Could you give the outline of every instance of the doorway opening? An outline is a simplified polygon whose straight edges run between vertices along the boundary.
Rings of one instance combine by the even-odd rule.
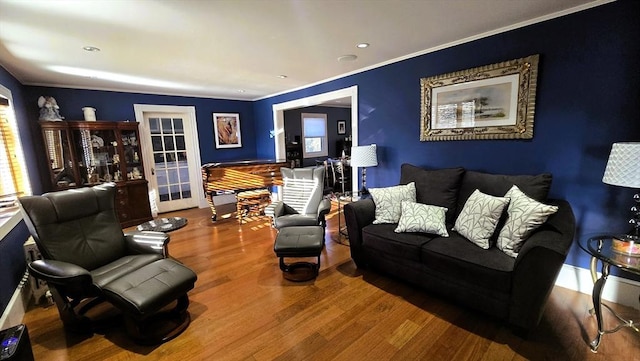
[[[279,161],[286,161],[285,129],[284,124],[284,112],[288,110],[308,107],[330,103],[337,100],[345,99],[345,103],[351,105],[351,124],[352,146],[358,146],[358,109],[357,86],[352,86],[334,91],[272,105],[274,124],[275,158]],[[357,168],[352,168],[352,189],[358,189],[358,175]]]

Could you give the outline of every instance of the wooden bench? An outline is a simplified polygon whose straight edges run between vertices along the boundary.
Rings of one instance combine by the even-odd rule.
[[[264,215],[265,208],[271,203],[271,193],[266,189],[259,189],[258,190],[244,191],[236,194],[237,214],[238,223],[243,224],[243,217],[250,215]]]

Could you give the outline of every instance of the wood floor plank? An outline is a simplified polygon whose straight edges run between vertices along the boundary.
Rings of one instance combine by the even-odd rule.
[[[475,311],[459,307],[443,299],[375,271],[358,269],[351,260],[348,246],[335,242],[338,218],[333,211],[329,217],[319,277],[312,281],[297,283],[284,280],[272,247],[276,234],[267,218],[253,217],[240,226],[234,218],[211,223],[209,209],[193,209],[166,215],[187,217],[188,226],[170,233],[169,251],[171,256],[193,269],[199,275],[195,287],[189,294],[192,321],[188,329],[176,339],[162,345],[142,346],[133,343],[115,319],[115,326],[88,337],[65,333],[55,307],[31,307],[24,318],[30,333],[35,359],[39,361],[162,360],[196,361],[205,360],[320,360],[487,360],[565,360],[574,361],[625,360],[640,361],[640,336],[629,329],[605,335],[598,354],[590,353],[588,342],[596,335],[595,317],[588,312],[591,305],[590,296],[558,287],[554,288],[540,324],[526,340],[514,335],[505,324]],[[640,319],[640,311],[612,304],[616,311],[627,317]],[[607,317],[607,326],[614,326],[613,317]]]

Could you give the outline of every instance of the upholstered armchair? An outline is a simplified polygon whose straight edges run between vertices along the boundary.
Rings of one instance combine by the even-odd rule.
[[[193,271],[173,259],[168,258],[167,247],[169,236],[160,232],[141,232],[124,235],[116,215],[114,206],[116,185],[112,183],[88,188],[73,189],[36,196],[21,197],[19,201],[25,222],[38,247],[43,259],[28,263],[29,274],[47,282],[66,330],[89,334],[104,324],[85,316],[86,312],[95,305],[106,300],[123,313],[128,333],[138,342],[150,344],[164,342],[176,336],[188,326],[190,319],[187,309],[189,303],[187,292],[193,288],[197,277]],[[167,324],[174,326],[159,334],[155,332],[159,327],[147,327],[147,322],[167,316]],[[174,307],[165,312],[169,305],[176,303]]]
[[[282,200],[274,205],[273,212],[273,221],[274,227],[278,229],[291,226],[319,226],[326,227],[326,222],[325,217],[329,212],[331,208],[331,202],[323,196],[325,173],[324,167],[317,167],[315,168],[281,168],[283,181]]]

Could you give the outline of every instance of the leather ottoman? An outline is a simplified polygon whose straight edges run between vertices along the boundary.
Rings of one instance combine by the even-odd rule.
[[[284,278],[293,281],[307,281],[317,277],[320,266],[320,257],[324,244],[324,229],[320,226],[294,226],[281,228],[276,238],[274,246],[274,251],[279,258],[279,265],[283,273]],[[317,263],[303,262],[298,262],[287,264],[283,261],[285,257],[317,257]]]
[[[152,344],[166,341],[176,336],[186,329],[191,319],[187,310],[189,302],[187,292],[193,288],[197,277],[193,271],[172,259],[165,258],[149,264],[121,278],[107,284],[103,290],[108,301],[124,311],[127,328],[131,335],[139,341]],[[167,316],[184,326],[178,328],[172,334],[163,336],[162,341],[149,336],[155,332],[152,320],[161,318],[166,321]],[[174,301],[176,302],[175,307],[165,312],[160,312]]]

